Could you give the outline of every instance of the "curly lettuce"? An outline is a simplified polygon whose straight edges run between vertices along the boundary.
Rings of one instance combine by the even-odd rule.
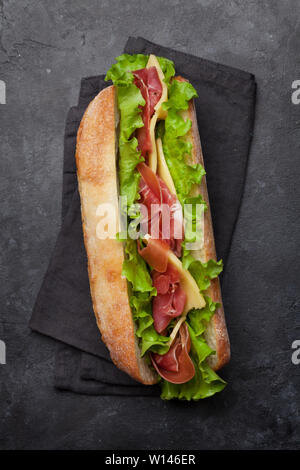
[[[136,54],[131,55],[129,54],[122,54],[116,58],[117,63],[112,65],[108,71],[105,78],[106,81],[110,80],[117,86],[126,86],[133,83],[134,78],[132,72],[136,70],[142,69],[146,67],[150,55]],[[175,74],[175,70],[174,65],[172,61],[166,58],[160,57],[156,57],[164,74],[164,79],[167,84],[169,83],[171,79]]]
[[[131,72],[137,70],[145,68],[148,60],[148,56],[141,54],[136,54],[132,55],[128,54],[122,54],[116,58],[116,63],[111,66],[106,75],[105,79],[106,81],[110,80],[117,86],[127,86],[133,83],[134,78]]]
[[[169,97],[167,102],[163,103],[163,108],[168,111],[164,126],[162,133],[162,140],[164,153],[176,190],[179,199],[182,204],[185,204],[185,199],[189,197],[192,189],[195,184],[200,185],[202,177],[206,174],[201,164],[189,164],[188,159],[191,154],[192,146],[191,142],[186,138],[192,124],[190,119],[186,119],[182,116],[182,112],[188,109],[189,101],[193,98],[198,96],[196,90],[189,82],[173,80],[169,88]]]

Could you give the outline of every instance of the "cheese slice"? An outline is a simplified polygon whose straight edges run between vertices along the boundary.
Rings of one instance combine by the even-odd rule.
[[[195,280],[189,271],[183,268],[182,263],[176,255],[170,250],[168,255],[168,259],[171,264],[178,270],[180,277],[180,284],[187,296],[187,298],[183,312],[183,315],[188,313],[192,308],[198,309],[202,309],[206,305],[204,298],[200,292],[197,284]]]
[[[187,313],[194,308],[200,309],[204,308],[205,304],[205,300],[200,292],[197,284],[195,280],[188,270],[184,269],[181,262],[174,253],[170,251],[168,259],[171,264],[176,267],[180,275],[180,284],[186,293],[187,297],[186,303],[182,315],[178,319],[176,324],[170,336],[169,345],[171,345],[176,337],[181,325],[186,321]]]
[[[173,329],[168,342],[168,345],[171,346],[173,342],[176,337],[181,325],[185,322],[186,318],[186,313],[185,315],[181,315]]]
[[[164,75],[162,71],[158,61],[155,55],[151,54],[149,57],[148,62],[146,68],[156,67],[158,74],[162,87],[162,95],[155,107],[154,110],[155,111],[150,121],[150,135],[152,147],[152,150],[149,155],[149,166],[155,174],[157,170],[157,153],[155,139],[155,127],[158,119],[166,119],[167,112],[162,109],[162,103],[168,100],[168,90],[166,85],[164,81]]]
[[[158,171],[157,169],[158,174],[167,186],[171,193],[172,194],[176,195],[176,191],[174,183],[168,167],[165,158],[163,150],[162,142],[160,138],[159,137],[156,141],[157,156],[158,166]]]
[[[157,118],[160,119],[165,119],[167,115],[167,111],[163,110],[161,107],[162,103],[168,100],[168,90],[167,86],[164,81],[164,74],[162,71],[158,61],[155,55],[151,54],[149,57],[148,62],[146,66],[146,68],[156,67],[157,71],[162,87],[162,95],[160,99],[154,108],[157,114]]]

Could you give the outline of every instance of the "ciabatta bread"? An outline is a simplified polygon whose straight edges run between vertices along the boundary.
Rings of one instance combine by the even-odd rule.
[[[124,254],[122,244],[114,239],[100,240],[96,234],[98,220],[97,207],[102,203],[112,203],[117,211],[118,203],[117,154],[117,135],[118,113],[116,103],[114,86],[110,86],[99,93],[88,107],[81,122],[77,137],[76,157],[78,181],[81,200],[81,208],[85,247],[87,252],[91,295],[97,324],[113,361],[118,367],[143,384],[153,384],[157,382],[157,376],[141,357],[128,297],[127,282],[121,275]],[[207,293],[215,301],[220,302],[221,306],[217,310],[205,333],[206,341],[217,352],[207,360],[215,371],[227,363],[230,357],[230,346],[224,316],[219,280],[214,279]],[[200,185],[195,191],[200,191],[208,206],[204,221],[204,246],[202,250],[192,254],[204,262],[216,256],[208,196],[205,177]],[[187,114],[192,121],[192,128],[188,137],[193,144],[192,162],[204,165],[194,105],[191,101]]]
[[[76,154],[78,184],[81,198],[81,208],[84,238],[85,246],[88,258],[88,269],[92,302],[97,324],[113,361],[117,366],[135,379],[145,384],[154,384],[157,380],[157,376],[148,366],[145,359],[141,358],[127,292],[127,281],[121,275],[124,256],[122,244],[115,239],[100,240],[96,234],[99,218],[96,213],[100,203],[111,203],[117,211],[118,205],[118,198],[116,152],[117,143],[116,130],[118,119],[114,86],[110,86],[99,93],[89,105],[83,117],[78,132]]]

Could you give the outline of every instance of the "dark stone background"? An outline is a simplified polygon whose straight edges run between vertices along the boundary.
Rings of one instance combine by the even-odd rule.
[[[299,414],[300,367],[291,363],[292,341],[300,339],[299,270],[299,221],[297,212],[299,195],[300,106],[291,104],[291,82],[300,78],[299,30],[300,4],[296,1],[210,1],[206,0],[122,1],[0,0],[0,78],[7,83],[7,105],[0,105],[1,193],[1,305],[0,338],[7,344],[7,365],[0,365],[0,448],[108,449],[161,448],[176,449],[217,448],[299,448],[300,419]],[[195,404],[163,402],[156,398],[89,397],[55,391],[53,387],[54,341],[29,332],[27,324],[60,227],[63,137],[65,117],[70,106],[76,104],[81,77],[105,72],[116,55],[120,54],[129,35],[142,36],[155,42],[255,73],[258,86],[255,131],[250,157],[244,197],[227,268],[225,290],[231,294],[225,301],[229,331],[235,340],[232,345],[232,361],[222,375],[230,381],[227,388],[220,396]]]

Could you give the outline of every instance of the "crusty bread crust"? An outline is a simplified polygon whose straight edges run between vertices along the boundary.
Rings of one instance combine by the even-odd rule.
[[[211,284],[206,294],[211,297],[214,302],[219,302],[220,306],[216,311],[209,324],[204,334],[209,346],[216,351],[216,354],[209,357],[207,361],[210,366],[215,370],[219,369],[229,362],[230,358],[230,344],[226,326],[219,279],[218,278],[211,280]],[[204,244],[201,250],[193,252],[193,256],[203,262],[207,262],[210,258],[216,260],[216,254],[213,229],[206,180],[203,176],[200,187],[194,188],[194,192],[200,192],[208,207],[204,215]],[[203,157],[194,103],[192,99],[189,105],[187,116],[192,122],[192,127],[187,138],[192,141],[193,146],[192,155],[192,163],[199,163],[204,167]]]
[[[81,199],[81,209],[85,247],[88,255],[88,268],[92,301],[97,323],[103,339],[109,350],[113,362],[136,380],[149,385],[157,382],[157,374],[152,371],[140,355],[127,289],[127,281],[121,276],[124,253],[122,244],[115,239],[99,239],[96,234],[99,217],[96,212],[100,203],[112,203],[117,213],[118,203],[118,196],[116,158],[116,137],[117,109],[115,105],[115,88],[110,86],[99,93],[87,108],[78,130],[76,154],[78,183]]]

